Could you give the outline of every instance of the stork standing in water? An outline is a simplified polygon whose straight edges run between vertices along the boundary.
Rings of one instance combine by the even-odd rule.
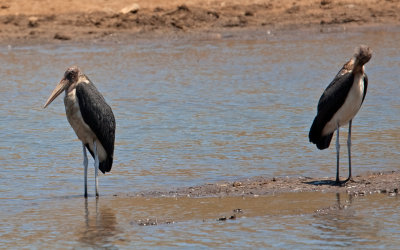
[[[78,67],[74,66],[68,68],[59,84],[56,87],[44,105],[44,109],[58,96],[65,90],[64,101],[67,119],[78,137],[82,141],[84,162],[84,194],[87,198],[87,176],[88,160],[86,151],[86,147],[94,158],[95,176],[95,188],[96,196],[98,196],[98,170],[102,171],[102,173],[109,172],[112,168],[115,136],[115,119],[112,111],[110,107],[94,85],[87,76],[82,73]]]
[[[336,184],[343,184],[351,179],[351,130],[352,120],[360,109],[367,92],[368,80],[367,76],[364,71],[364,66],[370,59],[372,55],[372,50],[365,45],[361,45],[357,49],[352,59],[345,64],[322,94],[319,101],[317,114],[314,120],[309,133],[309,140],[316,145],[318,149],[322,150],[329,147],[334,131],[337,130],[336,139],[337,163]],[[348,139],[347,143],[348,149],[349,173],[348,178],[340,183],[339,174],[339,128],[348,123],[349,125]]]

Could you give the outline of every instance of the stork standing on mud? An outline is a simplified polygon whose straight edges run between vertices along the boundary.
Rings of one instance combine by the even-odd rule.
[[[368,78],[364,71],[364,66],[370,59],[372,55],[372,50],[365,45],[361,45],[357,49],[352,59],[345,64],[322,94],[319,101],[317,114],[314,120],[309,133],[309,141],[316,144],[317,148],[321,150],[329,147],[334,131],[337,130],[336,139],[337,163],[336,184],[343,184],[351,179],[351,132],[352,120],[360,109],[367,92],[368,82]],[[348,139],[347,143],[348,149],[349,173],[348,178],[340,183],[339,174],[339,128],[348,123],[349,125]]]
[[[87,174],[88,162],[86,148],[88,149],[94,159],[95,175],[95,188],[96,196],[98,196],[98,170],[102,171],[102,173],[109,172],[112,168],[115,136],[115,119],[112,111],[110,107],[94,85],[87,76],[82,73],[78,67],[74,66],[68,68],[59,84],[56,87],[44,105],[44,109],[58,96],[65,90],[64,101],[67,119],[78,137],[82,141],[84,162],[84,194],[87,198]]]

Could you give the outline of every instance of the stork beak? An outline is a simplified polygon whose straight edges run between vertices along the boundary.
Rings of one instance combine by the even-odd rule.
[[[43,107],[44,108],[45,108],[58,96],[64,91],[67,86],[68,81],[67,81],[64,79],[63,78],[53,91],[49,98],[48,99]]]

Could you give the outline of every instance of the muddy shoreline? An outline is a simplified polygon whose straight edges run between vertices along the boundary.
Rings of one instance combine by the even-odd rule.
[[[251,30],[261,33],[310,29],[317,31],[336,30],[367,26],[397,26],[400,22],[400,3],[392,0],[363,1],[355,0],[323,0],[279,1],[275,0],[263,1],[233,1],[229,2],[219,1],[172,1],[167,3],[155,0],[131,2],[120,0],[109,3],[105,0],[96,2],[91,0],[86,2],[72,0],[67,3],[57,0],[50,4],[43,1],[22,1],[10,0],[0,4],[0,44],[34,44],[76,42],[123,41],[144,38],[174,38],[184,36],[193,36],[199,38],[220,39],[225,33],[232,34],[239,31]]]
[[[400,187],[400,172],[396,171],[386,171],[384,172],[368,172],[361,175],[354,176],[352,180],[343,185],[336,185],[333,178],[316,178],[300,176],[301,177],[268,177],[260,176],[239,180],[229,182],[225,181],[214,183],[207,183],[202,185],[189,187],[180,187],[175,189],[164,191],[147,191],[130,194],[116,194],[113,196],[129,196],[154,198],[159,197],[191,197],[195,198],[212,197],[235,197],[239,196],[248,197],[267,196],[285,193],[306,192],[339,193],[346,193],[353,196],[361,196],[379,193],[394,196],[398,194]]]

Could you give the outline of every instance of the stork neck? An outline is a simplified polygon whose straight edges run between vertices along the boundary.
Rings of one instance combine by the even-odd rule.
[[[359,74],[364,74],[364,65],[355,64],[353,69],[353,73],[354,75]]]

